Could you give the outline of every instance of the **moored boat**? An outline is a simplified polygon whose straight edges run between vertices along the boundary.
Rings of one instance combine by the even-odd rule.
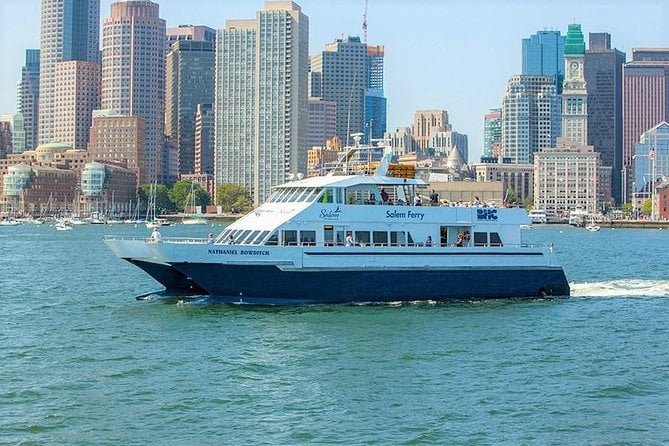
[[[386,154],[375,175],[332,175],[302,179],[279,186],[267,202],[230,225],[211,242],[204,239],[162,238],[161,242],[106,237],[105,242],[117,256],[134,263],[152,263],[161,265],[160,277],[142,268],[167,287],[165,275],[174,283],[184,277],[208,294],[224,301],[266,304],[332,303],[535,297],[569,295],[569,285],[550,245],[529,245],[522,242],[521,226],[531,223],[524,209],[475,206],[410,206],[412,197],[428,186],[421,180],[387,176],[389,158]]]

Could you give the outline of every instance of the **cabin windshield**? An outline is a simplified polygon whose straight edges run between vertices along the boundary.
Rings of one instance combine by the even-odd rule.
[[[273,203],[304,202],[312,202],[321,192],[323,188],[315,187],[286,187],[282,188],[277,188],[268,201],[268,202]]]

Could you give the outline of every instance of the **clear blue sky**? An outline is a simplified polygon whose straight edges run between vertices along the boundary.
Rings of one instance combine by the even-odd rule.
[[[588,32],[610,32],[613,46],[631,55],[631,49],[637,47],[669,47],[669,2],[665,0],[457,0],[368,0],[368,42],[384,45],[386,50],[385,91],[388,102],[388,129],[410,125],[415,109],[446,109],[455,130],[469,135],[470,159],[478,160],[483,142],[483,116],[489,108],[499,107],[509,75],[521,73],[521,39],[544,29],[560,30],[565,35],[568,23],[580,23],[586,38]],[[0,0],[0,113],[15,111],[15,90],[26,48],[39,48],[40,0]],[[343,35],[360,35],[365,0],[302,0],[297,2],[310,20],[310,55],[320,51],[324,45]],[[223,27],[227,19],[253,18],[256,11],[263,8],[263,0],[158,0],[162,17],[169,27],[185,24],[203,24],[217,29]],[[108,16],[111,0],[101,0],[101,20]]]

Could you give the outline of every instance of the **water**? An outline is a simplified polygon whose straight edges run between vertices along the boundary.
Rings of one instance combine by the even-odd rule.
[[[45,225],[0,228],[0,283],[3,292],[0,333],[0,444],[137,445],[230,444],[400,444],[533,445],[538,444],[669,445],[669,231],[604,229],[596,233],[565,227],[531,228],[524,233],[526,242],[554,241],[575,295],[571,299],[369,306],[262,307],[224,305],[204,299],[155,298],[136,302],[134,296],[160,288],[139,270],[112,256],[101,241],[102,234],[148,234],[148,229],[127,226],[82,226],[63,233]],[[205,235],[213,228],[182,226],[162,229],[163,235]]]

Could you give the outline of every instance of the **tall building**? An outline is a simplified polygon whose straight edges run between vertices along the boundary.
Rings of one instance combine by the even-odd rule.
[[[199,25],[180,25],[177,27],[167,28],[166,32],[167,42],[167,52],[171,49],[173,43],[179,41],[187,41],[210,42],[215,43],[216,39],[216,30],[207,26]]]
[[[522,75],[545,75],[553,78],[558,94],[562,93],[562,85],[564,77],[564,54],[565,36],[561,36],[560,31],[539,31],[535,34],[522,40]]]
[[[622,67],[625,62],[625,53],[611,47],[609,33],[589,33],[589,47],[585,54],[584,65],[584,75],[588,99],[588,145],[592,145],[596,151],[601,154],[602,165],[612,167],[612,188],[611,193],[616,204],[621,204],[622,138],[623,134],[622,117]]]
[[[21,85],[19,106],[17,111],[23,115],[24,121],[24,127],[26,134],[25,141],[25,145],[28,150],[31,150],[38,146],[39,96],[40,56],[40,49],[27,49],[26,52],[25,64],[22,69]]]
[[[21,113],[9,113],[11,114],[0,115],[0,122],[5,122],[8,126],[8,130],[11,136],[11,153],[17,154],[25,151],[25,139],[24,118]]]
[[[540,75],[515,75],[510,77],[502,102],[502,155],[515,163],[527,164],[532,162],[534,153],[543,148],[553,147],[560,132],[561,107],[560,96],[557,92],[552,77]]]
[[[196,113],[198,104],[212,104],[214,100],[215,59],[214,42],[204,41],[182,40],[173,43],[166,59],[165,120],[165,135],[176,148],[178,163],[178,174],[186,174],[195,173],[195,127]]]
[[[434,130],[431,132],[428,146],[434,150],[435,154],[450,155],[453,150],[457,148],[464,162],[469,162],[468,149],[468,136],[455,131],[448,129],[450,130]]]
[[[447,110],[420,110],[415,112],[412,128],[412,135],[415,140],[419,150],[426,150],[430,145],[430,137],[433,132],[451,130]]]
[[[289,1],[267,1],[264,10],[258,11],[254,20],[231,20],[217,33],[216,58],[216,96],[215,103],[216,123],[215,184],[230,182],[244,186],[253,196],[255,204],[261,204],[269,197],[272,187],[286,181],[291,174],[306,173],[306,139],[308,110],[307,102],[309,58],[308,51],[309,20],[296,3]]]
[[[369,143],[369,138],[376,139],[383,138],[387,128],[387,100],[384,96],[384,57],[385,53],[384,46],[379,46],[367,45],[366,72],[366,87],[364,103],[364,111],[365,133],[363,140]]]
[[[502,137],[502,109],[491,109],[484,117],[484,138],[483,157],[491,158],[495,156],[493,150],[495,143],[501,143]]]
[[[569,24],[564,51],[565,76],[562,95],[562,136],[555,147],[541,149],[534,157],[534,208],[553,211],[562,216],[566,211],[580,208],[591,214],[599,212],[600,190],[600,154],[594,151],[592,146],[587,146],[587,93],[584,75],[584,66],[585,44],[580,24]]]
[[[65,61],[55,64],[55,86],[53,106],[55,112],[53,129],[54,139],[72,146],[76,149],[86,149],[88,144],[93,111],[100,107],[100,64],[96,62],[76,61]]]
[[[632,157],[634,153],[634,147],[643,133],[652,128],[662,121],[669,121],[669,48],[634,48],[632,52],[632,61],[623,64],[623,99],[622,103],[623,123],[623,151],[622,162],[623,170],[631,174],[633,165]],[[629,197],[628,193],[632,186],[629,181],[622,187],[626,202]],[[622,178],[624,183],[627,178]]]
[[[325,145],[326,141],[330,139],[336,135],[336,113],[337,109],[336,102],[332,101],[327,101],[317,97],[310,97],[308,100],[308,123],[307,148],[316,147],[321,147]]]
[[[365,95],[367,88],[368,56],[367,45],[361,42],[359,37],[347,36],[326,45],[324,50],[311,56],[311,72],[318,74],[311,74],[311,95],[329,101],[334,101],[337,107],[336,134],[347,146],[352,144],[351,134],[358,133],[365,134]],[[320,89],[313,84],[317,80],[320,85]]]
[[[644,132],[635,146],[633,158],[634,166],[633,196],[638,200],[633,200],[636,208],[646,200],[651,198],[654,202],[652,208],[654,219],[658,217],[658,211],[657,190],[661,184],[666,182],[669,177],[669,123],[663,121],[652,128]]]
[[[80,61],[99,62],[99,36],[100,0],[42,0],[41,17],[39,103],[39,121],[38,128],[40,144],[51,142],[54,138],[55,112],[54,104],[56,80],[56,63],[75,60]]]
[[[213,107],[212,104],[197,104],[195,122],[195,157],[194,174],[208,174],[213,176],[214,172],[214,150],[215,132]]]
[[[147,0],[133,0],[111,3],[110,16],[104,20],[102,35],[102,75],[101,108],[114,110],[122,115],[142,117],[145,122],[145,175],[140,179],[141,183],[157,181],[166,182],[168,174],[166,147],[164,143],[165,55],[165,45],[166,25],[164,20],[159,17],[159,5]]]

